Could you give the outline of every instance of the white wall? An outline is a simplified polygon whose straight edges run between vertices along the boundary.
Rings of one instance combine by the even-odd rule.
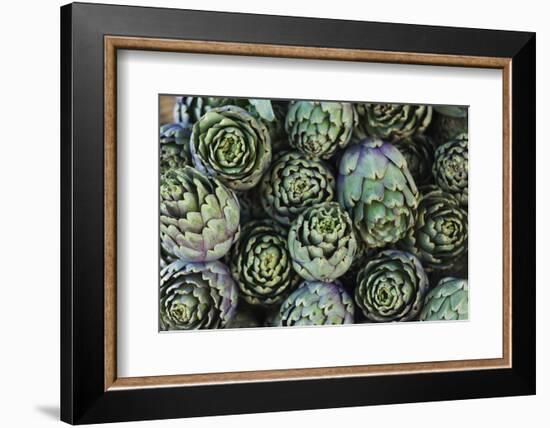
[[[0,191],[2,196],[0,208],[0,329],[2,336],[0,348],[0,419],[5,427],[40,427],[58,424],[59,371],[58,367],[59,351],[59,269],[59,6],[63,3],[57,0],[27,1],[4,2],[0,14],[0,27],[2,44],[0,68]],[[125,1],[131,4],[320,17],[537,31],[538,63],[538,147],[537,166],[539,183],[549,183],[550,173],[546,161],[550,156],[546,118],[550,111],[543,99],[549,95],[549,74],[550,30],[547,23],[548,15],[543,2],[534,0],[489,2],[466,0],[456,2],[395,0],[382,2],[363,2],[351,0],[300,2],[293,0],[277,0],[268,2],[236,0],[182,1]],[[549,358],[549,312],[542,303],[550,299],[548,284],[542,282],[544,273],[538,272],[538,396],[344,409],[194,419],[185,421],[185,427],[208,427],[221,425],[233,427],[335,426],[357,424],[366,426],[453,427],[476,426],[488,421],[492,426],[517,427],[529,422],[540,427],[548,417],[543,405],[550,402],[550,368],[543,362]],[[550,255],[544,240],[550,238],[547,220],[550,205],[538,188],[538,265],[543,268]],[[182,426],[182,421],[161,421],[140,426]]]

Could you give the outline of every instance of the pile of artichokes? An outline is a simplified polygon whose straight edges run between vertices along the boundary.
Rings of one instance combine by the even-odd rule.
[[[468,319],[468,111],[466,107],[393,104],[182,96],[175,99],[161,96],[161,102],[173,102],[173,121],[161,121],[159,137],[160,205],[160,260],[159,327],[161,331],[176,330],[301,326]]]

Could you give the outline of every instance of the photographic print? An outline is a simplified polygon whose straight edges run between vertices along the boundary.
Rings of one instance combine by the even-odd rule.
[[[468,106],[415,105],[395,103],[233,98],[189,95],[159,95],[159,170],[160,220],[159,331],[332,325],[419,321],[468,320]]]

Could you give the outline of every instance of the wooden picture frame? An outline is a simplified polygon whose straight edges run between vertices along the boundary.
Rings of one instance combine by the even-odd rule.
[[[531,394],[535,393],[535,166],[535,34],[529,33],[240,14],[85,4],[74,4],[61,7],[62,196],[61,397],[61,420],[75,424],[225,414]],[[503,117],[503,347],[502,358],[380,365],[336,367],[122,378],[117,376],[116,365],[116,53],[119,49],[293,58],[490,68],[503,70]]]

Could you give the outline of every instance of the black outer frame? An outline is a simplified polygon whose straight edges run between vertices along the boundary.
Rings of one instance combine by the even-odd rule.
[[[535,394],[535,40],[534,33],[260,15],[75,3],[61,7],[61,420],[76,424],[354,406]],[[512,58],[512,207],[519,207],[512,212],[512,368],[504,369],[323,379],[104,391],[103,203],[103,41],[104,35],[110,35],[343,48],[455,55],[487,56]]]

